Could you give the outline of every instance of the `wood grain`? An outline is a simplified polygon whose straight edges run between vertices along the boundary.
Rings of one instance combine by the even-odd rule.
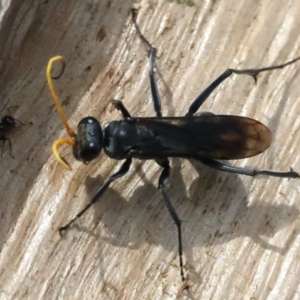
[[[148,81],[149,66],[146,50],[137,36],[128,12],[133,5],[139,9],[138,21],[143,32],[158,49],[158,75],[164,115],[183,115],[199,92],[227,68],[254,68],[282,63],[300,55],[300,1],[191,1],[93,1],[42,1],[14,0],[2,2],[0,37],[0,71],[1,115],[6,113],[5,106],[19,105],[13,116],[23,122],[32,121],[34,125],[16,130],[10,135],[15,159],[10,158],[8,145],[3,148],[3,158],[0,162],[0,229],[0,299],[300,299],[299,181],[266,177],[250,178],[217,172],[192,161],[172,159],[172,174],[168,186],[168,193],[183,223],[184,258],[190,291],[182,291],[178,265],[176,229],[156,188],[161,169],[153,162],[135,161],[128,175],[114,184],[99,203],[89,210],[62,240],[56,230],[78,212],[108,176],[118,169],[121,164],[102,155],[88,167],[73,160],[71,149],[67,148],[62,151],[74,169],[69,173],[55,161],[51,151],[53,140],[66,135],[46,85],[45,72],[48,59],[57,54],[63,55],[67,63],[66,73],[55,84],[71,125],[74,129],[82,117],[92,115],[105,124],[121,116],[108,102],[113,98],[122,100],[133,116],[154,116]],[[258,119],[269,127],[273,134],[273,145],[261,155],[244,160],[232,161],[233,165],[287,171],[291,166],[299,172],[300,110],[300,62],[281,70],[261,74],[256,85],[250,77],[233,75],[216,90],[201,109],[221,114],[236,114]]]

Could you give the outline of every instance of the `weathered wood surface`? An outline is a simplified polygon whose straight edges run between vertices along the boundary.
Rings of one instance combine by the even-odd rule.
[[[176,229],[156,188],[160,168],[153,162],[135,161],[129,174],[111,187],[103,199],[79,220],[76,227],[62,240],[56,230],[78,212],[101,183],[121,164],[102,155],[99,159],[87,166],[73,160],[70,148],[63,150],[74,171],[68,172],[58,165],[51,153],[51,142],[66,134],[50,96],[45,82],[45,70],[48,59],[57,54],[63,55],[67,63],[66,73],[55,85],[73,128],[83,116],[93,115],[105,123],[121,117],[108,101],[113,98],[121,99],[134,116],[154,115],[150,95],[148,77],[149,67],[145,49],[137,36],[130,20],[131,1],[35,1],[14,0],[1,2],[0,57],[0,79],[1,107],[19,105],[13,115],[22,122],[33,121],[33,126],[16,130],[10,135],[15,159],[10,158],[8,146],[4,147],[0,168],[0,216],[0,299],[300,299],[299,180],[292,180],[260,177],[254,179],[217,172],[194,162],[172,159],[172,174],[167,191],[183,223],[184,257],[190,292],[181,291],[178,263]],[[136,6],[139,10],[138,21],[143,32],[158,49],[159,86],[165,115],[183,115],[194,97],[226,68],[251,68],[281,63],[300,55],[300,1],[282,1],[140,1]],[[202,110],[253,117],[268,125],[274,134],[272,147],[261,155],[250,159],[232,162],[238,166],[252,166],[277,170],[300,169],[300,117],[300,62],[282,70],[261,74],[256,86],[248,76],[231,76],[203,106]]]

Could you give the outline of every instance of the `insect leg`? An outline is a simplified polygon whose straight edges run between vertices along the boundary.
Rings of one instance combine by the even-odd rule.
[[[19,108],[19,106],[17,105],[13,105],[15,106],[11,106],[7,108],[7,110],[10,116],[12,116],[12,114],[11,109],[15,108]]]
[[[174,222],[177,227],[178,235],[179,260],[180,270],[180,274],[183,282],[185,279],[183,268],[183,260],[182,255],[183,257],[182,244],[182,243],[181,221],[178,216],[164,189],[165,184],[169,178],[170,173],[170,169],[169,160],[167,159],[158,159],[154,160],[162,167],[163,167],[163,170],[160,176],[158,184],[158,188],[162,193],[163,199],[166,206]]]
[[[107,189],[112,182],[121,177],[125,175],[129,170],[130,166],[132,162],[132,158],[128,158],[123,164],[119,170],[119,171],[109,177],[109,179],[98,189],[96,193],[87,205],[72,219],[64,226],[60,227],[59,230],[60,235],[62,235],[64,231],[65,231],[79,218],[95,203],[97,202]]]
[[[111,102],[117,109],[121,111],[122,114],[124,119],[131,118],[131,116],[127,109],[125,107],[121,100],[112,99],[114,100],[111,100]]]
[[[29,125],[33,125],[33,122],[29,121],[30,122],[23,123],[19,120],[18,119],[14,119],[16,122],[20,124],[20,128],[21,127]]]
[[[137,15],[137,11],[136,9],[132,9],[131,11],[132,15],[132,19],[136,29],[137,34],[149,50],[150,54],[150,69],[149,74],[151,93],[155,112],[156,112],[157,117],[162,117],[161,108],[161,102],[159,92],[155,75],[156,64],[155,61],[156,57],[157,49],[151,45],[151,44],[144,36],[141,32],[137,24],[136,19]]]
[[[265,170],[257,170],[250,168],[245,168],[230,166],[211,159],[194,158],[200,161],[205,165],[218,170],[227,172],[232,173],[244,175],[251,176],[253,177],[257,175],[265,175],[274,177],[287,178],[300,178],[300,176],[296,171],[295,173],[292,169],[288,172],[280,172]]]
[[[200,107],[210,95],[220,84],[234,73],[235,74],[239,75],[243,74],[251,76],[255,81],[256,82],[257,81],[257,77],[261,72],[270,71],[277,69],[281,69],[289,65],[294,63],[300,59],[300,57],[299,57],[280,65],[268,67],[257,69],[244,69],[240,70],[232,69],[228,69],[224,72],[216,79],[206,88],[198,95],[189,108],[188,112],[185,116],[192,116]]]
[[[156,52],[157,52],[156,48],[152,47],[150,51],[150,69],[149,73],[150,83],[151,93],[154,107],[157,117],[162,117],[161,108],[161,103],[157,82],[155,75],[156,71],[155,70],[156,66],[155,65]]]
[[[10,139],[5,137],[5,136],[0,139],[2,141],[1,154],[1,160],[3,156],[3,149],[6,141],[8,141],[9,146],[10,150],[10,155],[14,160],[14,156],[12,154],[12,147]]]
[[[20,127],[22,127],[27,125],[31,125],[34,124],[30,121],[25,123],[23,123],[19,120],[15,118],[13,118],[15,122],[19,123]],[[11,109],[14,108],[19,108],[19,106],[17,105],[13,105],[15,106],[11,106],[7,108],[8,113],[9,111],[9,116],[13,117],[12,116],[12,114]]]

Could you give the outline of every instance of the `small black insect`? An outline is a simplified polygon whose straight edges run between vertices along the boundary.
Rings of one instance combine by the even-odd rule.
[[[52,66],[57,61],[61,61],[65,67],[65,62],[61,56],[54,57],[49,61],[47,69],[47,79],[49,88],[64,124],[71,139],[60,139],[54,142],[53,147],[54,154],[60,163],[66,168],[70,169],[70,165],[58,154],[58,146],[66,143],[73,147],[73,153],[76,159],[87,163],[98,157],[103,148],[108,157],[118,160],[125,160],[119,171],[109,177],[105,183],[100,187],[86,206],[72,219],[64,226],[59,228],[60,233],[66,230],[96,202],[100,199],[111,183],[128,173],[133,158],[145,160],[153,160],[163,169],[158,181],[158,189],[162,192],[162,197],[169,212],[177,227],[178,236],[180,273],[183,282],[185,278],[183,267],[182,249],[181,222],[165,190],[165,185],[169,177],[170,171],[169,157],[175,157],[195,159],[212,168],[222,171],[250,176],[263,175],[285,178],[300,178],[299,174],[291,170],[287,172],[281,172],[265,170],[259,170],[231,166],[217,160],[241,159],[257,155],[267,149],[271,143],[271,132],[267,127],[258,121],[250,118],[230,115],[215,115],[211,113],[204,113],[198,116],[194,115],[209,96],[224,80],[233,74],[245,74],[253,77],[255,81],[259,73],[283,68],[298,61],[300,57],[280,65],[257,69],[247,69],[241,70],[227,69],[202,92],[196,98],[190,106],[186,115],[181,117],[162,117],[160,97],[155,76],[155,68],[156,50],[141,33],[136,21],[136,10],[132,10],[132,14],[137,33],[150,51],[150,86],[156,117],[148,117],[142,118],[132,117],[121,101],[115,100],[110,101],[121,113],[124,119],[110,122],[102,131],[99,121],[92,117],[85,117],[79,122],[77,134],[70,128],[52,84],[51,75]]]
[[[3,150],[6,141],[8,142],[10,150],[10,155],[13,159],[14,157],[12,154],[12,147],[11,142],[9,138],[7,138],[7,134],[13,130],[13,129],[18,127],[17,124],[21,125],[19,126],[24,126],[32,123],[30,122],[24,124],[20,121],[19,120],[12,117],[10,110],[11,108],[18,107],[16,106],[12,106],[8,108],[7,109],[10,115],[5,115],[1,118],[0,127],[0,141],[2,141],[1,154],[1,158],[2,160]]]

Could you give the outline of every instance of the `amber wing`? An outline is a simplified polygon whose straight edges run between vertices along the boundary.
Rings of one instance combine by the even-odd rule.
[[[250,118],[230,115],[202,115],[204,116],[186,117],[143,118],[136,118],[137,125],[154,133],[159,141],[159,147],[142,149],[144,153],[151,156],[151,151],[161,154],[158,156],[179,157],[190,158],[195,157],[219,159],[239,159],[254,156],[262,152],[270,146],[272,137],[270,130],[260,122]]]

